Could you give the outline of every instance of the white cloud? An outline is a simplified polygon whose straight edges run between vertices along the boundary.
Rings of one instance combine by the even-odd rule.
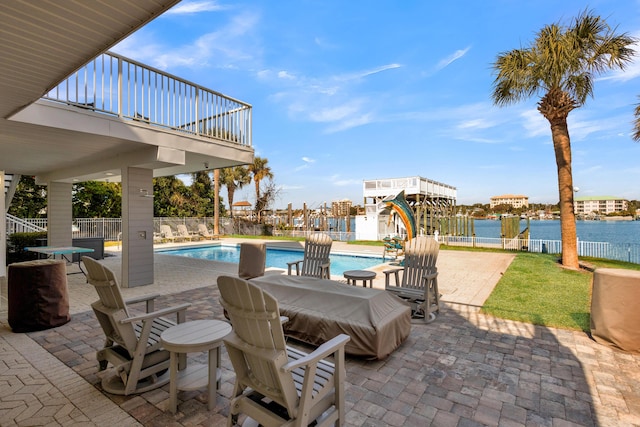
[[[333,122],[342,120],[357,114],[361,106],[359,101],[355,100],[350,102],[333,107],[324,108],[318,111],[313,111],[309,113],[309,117],[312,121],[321,122]]]
[[[316,161],[315,160],[305,156],[303,157],[302,158],[303,164],[294,168],[294,171],[297,171],[295,172],[309,168],[311,164],[312,164]]]
[[[227,6],[223,6],[219,4],[215,1],[185,1],[180,3],[166,12],[167,15],[174,14],[191,14],[205,12],[210,12],[215,11],[224,10],[228,8]]]
[[[461,49],[457,50],[447,57],[438,62],[436,66],[436,70],[440,70],[446,67],[457,60],[463,57],[470,50],[470,46],[463,49]]]
[[[603,81],[607,80],[619,82],[624,83],[630,80],[640,77],[640,60],[636,60],[636,61],[630,64],[623,70],[616,70],[605,76],[597,79],[599,81]]]
[[[458,124],[458,129],[484,129],[492,127],[496,124],[488,120],[482,119],[471,119],[473,120],[468,120]]]
[[[335,49],[337,46],[328,42],[322,38],[318,37],[314,37],[314,43],[319,47],[325,49]]]
[[[578,141],[583,140],[590,136],[591,134],[605,130],[607,127],[605,124],[606,121],[599,120],[597,121],[573,121],[569,126],[569,133],[572,141]]]
[[[333,133],[364,125],[371,123],[375,121],[371,114],[363,114],[356,117],[349,117],[348,119],[342,120],[334,126],[330,126],[327,130],[328,133]]]
[[[488,138],[474,137],[466,137],[462,136],[457,138],[457,139],[466,141],[471,142],[485,144],[497,144],[501,143],[501,141],[493,139]]]
[[[262,70],[257,74],[261,80],[268,81],[283,88],[270,97],[273,101],[287,104],[287,110],[292,118],[299,120],[306,120],[318,123],[325,123],[330,126],[324,131],[332,133],[373,122],[376,116],[373,111],[386,97],[377,95],[376,102],[371,100],[366,94],[360,95],[355,92],[358,84],[367,77],[402,67],[399,63],[391,63],[369,69],[361,70],[354,72],[330,75],[325,77],[307,77],[288,71],[280,71],[275,79],[272,70]]]
[[[282,71],[278,72],[278,78],[283,79],[294,80],[296,79],[295,76],[286,71]]]
[[[527,132],[527,137],[536,137],[546,135],[550,135],[549,123],[540,112],[535,109],[528,109],[520,114],[521,119],[523,119],[523,126]]]
[[[399,64],[393,63],[389,64],[374,68],[375,69],[366,70],[359,72],[338,77],[339,80],[343,80],[360,79],[365,77],[383,72],[389,70],[400,68],[402,66]]]
[[[113,50],[123,55],[154,66],[160,69],[165,70],[174,67],[189,67],[194,68],[208,66],[213,62],[217,68],[233,69],[239,68],[241,64],[249,64],[246,68],[252,67],[257,57],[260,53],[259,45],[254,42],[252,35],[260,20],[260,16],[255,13],[242,13],[234,16],[227,24],[222,26],[216,31],[204,34],[191,43],[170,48],[152,40],[158,38],[142,29],[115,46]]]

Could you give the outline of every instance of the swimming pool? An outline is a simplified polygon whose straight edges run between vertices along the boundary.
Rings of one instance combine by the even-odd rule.
[[[215,246],[207,246],[195,248],[190,248],[166,250],[160,251],[164,254],[210,260],[234,263],[239,263],[239,258],[240,250],[239,246],[217,245]],[[358,256],[335,254],[330,254],[331,266],[331,275],[342,275],[344,271],[352,270],[364,269],[384,263],[383,259],[379,257]],[[303,251],[267,248],[266,267],[270,267],[287,269],[287,262],[297,261],[303,259]]]

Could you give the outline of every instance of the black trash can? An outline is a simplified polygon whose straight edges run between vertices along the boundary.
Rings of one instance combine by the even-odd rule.
[[[92,249],[95,251],[91,253],[82,253],[74,254],[72,259],[75,263],[79,262],[82,256],[88,256],[95,259],[99,260],[104,258],[104,237],[87,237],[85,238],[76,238],[72,239],[72,246]]]

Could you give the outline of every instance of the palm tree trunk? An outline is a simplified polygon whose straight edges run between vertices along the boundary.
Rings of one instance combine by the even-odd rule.
[[[214,196],[215,200],[214,209],[214,232],[213,230],[214,235],[219,235],[219,217],[220,205],[219,207],[220,201],[219,190],[220,170],[215,168],[214,173]]]
[[[579,269],[577,246],[577,238],[574,208],[574,189],[572,177],[571,154],[570,139],[567,124],[566,117],[561,117],[550,120],[557,168],[561,225],[562,255],[562,262],[563,266],[575,269]]]
[[[235,190],[235,186],[233,186],[227,185],[228,199],[230,215],[231,218],[233,218],[233,203]]]
[[[256,179],[254,179],[255,184],[256,198],[256,210],[257,210],[256,214],[257,222],[260,223],[260,211],[259,207],[260,193],[260,181]]]

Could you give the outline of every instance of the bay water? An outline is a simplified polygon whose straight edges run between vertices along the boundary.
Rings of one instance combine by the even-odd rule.
[[[595,221],[591,220],[587,221],[581,220],[576,222],[576,228],[578,239],[582,241],[595,242],[607,242],[617,244],[629,243],[640,244],[640,221],[609,221],[603,220]],[[531,239],[550,240],[561,240],[559,220],[533,220],[529,222]],[[501,222],[494,220],[475,220],[474,223],[476,237],[500,238],[501,230]],[[528,224],[525,220],[520,220],[520,231],[524,230]]]

